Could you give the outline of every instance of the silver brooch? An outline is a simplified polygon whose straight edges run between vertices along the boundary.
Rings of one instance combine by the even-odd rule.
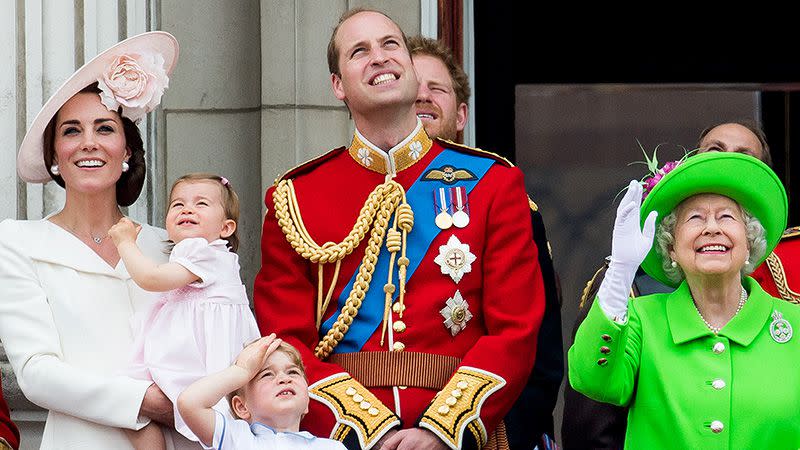
[[[775,310],[772,315],[773,320],[770,325],[770,336],[778,343],[786,343],[791,339],[793,332],[791,325],[787,320],[783,319],[782,314]]]
[[[446,302],[446,306],[439,312],[444,318],[444,324],[446,328],[448,328],[452,336],[455,336],[465,328],[467,323],[473,316],[469,310],[469,306],[466,300],[464,300],[459,291],[456,291],[453,297],[448,299]]]
[[[464,274],[471,272],[471,264],[476,260],[476,256],[470,252],[470,248],[468,244],[461,243],[459,239],[453,234],[449,239],[446,244],[439,247],[439,255],[435,257],[434,262],[440,265],[441,273],[445,275],[449,275],[455,283],[459,283]]]

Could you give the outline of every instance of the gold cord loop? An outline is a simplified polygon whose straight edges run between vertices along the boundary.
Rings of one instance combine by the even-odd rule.
[[[405,265],[398,263],[400,270],[400,298],[402,303],[405,280],[407,234],[413,226],[413,213],[406,201],[403,186],[389,178],[382,184],[377,186],[369,195],[350,233],[339,243],[327,242],[320,246],[313,240],[303,222],[292,180],[279,181],[273,194],[276,219],[289,244],[303,258],[318,265],[317,314],[316,322],[318,329],[329,304],[338,279],[340,262],[355,250],[369,233],[368,243],[356,276],[356,280],[343,308],[332,327],[317,345],[314,353],[321,359],[327,358],[349,329],[361,306],[370,285],[384,237],[391,256],[388,283],[384,289],[387,300],[385,311],[391,307],[391,297],[394,290],[392,275],[395,257],[400,252]],[[336,266],[331,285],[323,299],[323,265],[334,262]],[[389,220],[395,215],[393,226],[389,230]],[[384,333],[387,316],[384,311]]]

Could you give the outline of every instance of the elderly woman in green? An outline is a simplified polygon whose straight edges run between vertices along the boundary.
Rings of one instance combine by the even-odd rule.
[[[642,184],[633,180],[618,209],[613,234],[611,263],[596,299],[569,352],[569,381],[576,390],[599,401],[630,406],[625,448],[642,449],[800,449],[800,358],[800,336],[792,337],[792,327],[800,325],[800,307],[770,296],[748,275],[776,245],[787,220],[787,198],[782,184],[768,167],[753,157],[730,153],[709,153],[691,157],[664,175],[642,199]],[[639,264],[651,277],[678,288],[672,293],[629,299],[628,293]],[[657,217],[664,217],[656,230]]]

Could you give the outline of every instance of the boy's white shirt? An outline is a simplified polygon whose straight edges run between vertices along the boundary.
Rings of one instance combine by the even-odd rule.
[[[203,447],[207,449],[218,450],[238,449],[242,450],[272,448],[287,449],[338,450],[347,450],[341,442],[325,438],[318,438],[307,432],[276,432],[271,428],[260,423],[250,424],[243,420],[237,419],[231,419],[218,412],[215,412],[215,427],[211,447]]]

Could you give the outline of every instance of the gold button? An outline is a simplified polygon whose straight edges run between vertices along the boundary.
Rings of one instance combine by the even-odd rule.
[[[725,344],[721,342],[716,342],[718,343],[715,343],[712,349],[713,353],[718,354],[722,354],[725,350]]]
[[[400,333],[404,332],[406,330],[406,326],[404,322],[399,320],[394,322],[393,323],[392,327],[395,332]]]
[[[443,405],[439,407],[437,411],[440,415],[446,415],[449,413],[450,409],[447,405]]]
[[[609,361],[605,358],[599,358],[597,362],[598,365],[603,366],[607,364],[608,362]]]
[[[451,395],[456,398],[460,398],[462,395],[462,391],[459,389],[453,389],[455,390],[451,391]]]
[[[445,402],[448,406],[453,406],[457,403],[457,399],[456,398],[451,396],[446,399]]]
[[[379,410],[378,409],[373,407],[368,410],[368,414],[369,414],[372,416],[376,416],[379,414]]]
[[[456,386],[460,389],[462,390],[466,389],[469,385],[466,381],[462,380],[458,382]]]
[[[719,390],[723,389],[726,385],[725,381],[721,379],[714,379],[712,383],[712,387],[717,390]]]
[[[364,399],[364,397],[363,396],[359,394],[356,394],[352,397],[354,402],[358,403],[362,402]]]
[[[600,349],[600,352],[603,354],[609,354],[611,350],[610,348],[606,346],[602,346]]]
[[[611,336],[607,334],[603,334],[602,336],[601,334],[601,339],[606,342],[611,342],[612,340]]]
[[[397,352],[400,352],[404,350],[406,345],[401,342],[394,342],[393,346],[393,350]]]
[[[721,421],[717,420],[716,420],[710,423],[710,425],[711,431],[717,434],[723,431],[724,427],[724,425]]]
[[[348,387],[346,390],[345,394],[352,397],[357,393],[356,389],[352,387]]]
[[[361,409],[366,411],[367,410],[372,406],[370,402],[366,401],[362,401],[359,406],[360,406]]]
[[[399,314],[402,312],[404,312],[406,308],[405,305],[401,305],[399,302],[396,302],[392,305],[392,309],[394,313]]]

